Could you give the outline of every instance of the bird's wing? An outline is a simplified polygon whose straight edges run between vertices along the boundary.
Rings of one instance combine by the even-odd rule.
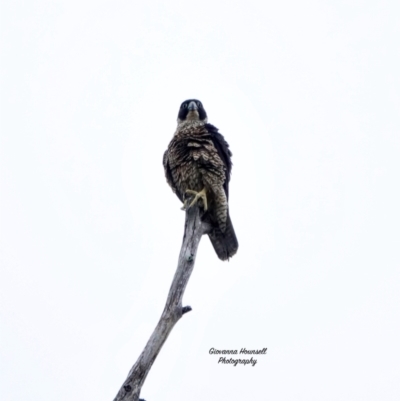
[[[180,194],[177,190],[176,186],[174,182],[171,170],[168,159],[168,151],[167,149],[164,153],[163,158],[163,164],[165,172],[165,175],[168,183],[181,202],[183,202],[183,200]]]
[[[206,128],[211,136],[214,145],[217,151],[219,156],[223,162],[225,166],[225,181],[223,186],[226,194],[227,200],[229,197],[229,183],[231,174],[232,164],[231,158],[232,154],[227,143],[222,134],[219,133],[217,128],[210,124],[206,124]]]

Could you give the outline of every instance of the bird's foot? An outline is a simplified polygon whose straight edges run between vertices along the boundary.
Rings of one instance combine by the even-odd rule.
[[[186,198],[183,203],[183,207],[182,205],[181,210],[185,211],[187,209],[187,205],[188,201]]]
[[[204,187],[203,190],[199,192],[197,192],[193,190],[186,190],[186,193],[189,194],[195,195],[194,198],[191,203],[187,206],[187,200],[185,200],[184,205],[182,208],[182,210],[186,210],[186,209],[191,207],[197,202],[199,198],[201,198],[203,202],[203,207],[206,212],[208,208],[208,206],[206,193],[206,189]]]

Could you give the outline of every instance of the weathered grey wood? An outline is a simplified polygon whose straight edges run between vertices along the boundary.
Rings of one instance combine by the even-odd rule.
[[[120,389],[114,401],[138,401],[141,389],[153,363],[172,329],[183,314],[191,310],[190,306],[182,307],[182,298],[189,279],[194,267],[198,246],[203,234],[207,233],[210,227],[209,225],[201,220],[201,211],[196,205],[186,211],[185,230],[177,268],[168,296],[164,310],[157,325],[143,351],[129,373],[127,378]]]

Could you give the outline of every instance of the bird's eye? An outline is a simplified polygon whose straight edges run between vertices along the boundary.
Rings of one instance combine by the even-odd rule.
[[[197,102],[197,105],[200,109],[201,105],[201,102]]]
[[[183,109],[187,108],[187,104],[185,102],[182,106]]]

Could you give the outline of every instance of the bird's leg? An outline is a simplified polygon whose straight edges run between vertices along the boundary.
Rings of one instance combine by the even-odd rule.
[[[193,190],[186,190],[185,192],[189,194],[195,195],[193,200],[192,201],[189,206],[186,206],[186,201],[185,199],[184,205],[184,209],[189,208],[193,206],[198,200],[200,197],[203,201],[203,206],[205,211],[207,211],[208,207],[206,192],[206,188],[205,187],[199,192],[197,192]]]

